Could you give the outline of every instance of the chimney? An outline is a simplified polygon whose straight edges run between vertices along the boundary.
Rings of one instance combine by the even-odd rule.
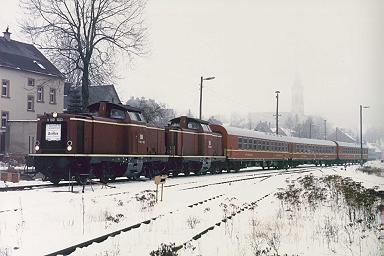
[[[10,38],[11,33],[9,32],[9,28],[8,26],[5,32],[3,32],[5,40],[6,39],[9,43],[11,39]]]

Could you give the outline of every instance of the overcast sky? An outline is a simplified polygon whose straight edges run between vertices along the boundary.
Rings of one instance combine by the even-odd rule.
[[[384,127],[384,0],[308,0],[302,1],[296,0],[148,0],[146,15],[152,54],[144,59],[136,59],[134,66],[129,68],[121,64],[120,75],[125,78],[118,81],[116,87],[122,101],[128,100],[131,96],[151,98],[178,110],[178,114],[184,114],[190,109],[196,117],[199,113],[199,87],[201,76],[207,77],[214,76],[215,80],[203,81],[203,116],[207,118],[213,115],[225,114],[229,117],[234,112],[244,116],[249,112],[275,111],[276,107],[275,91],[279,89],[279,112],[291,112],[291,91],[296,71],[299,71],[304,92],[304,109],[306,115],[321,115],[336,126],[352,129],[357,132],[359,128],[359,105],[371,106],[363,111],[364,127]],[[5,29],[9,24],[13,39],[27,42],[20,33],[15,18],[20,16],[16,1],[1,0],[0,29]]]

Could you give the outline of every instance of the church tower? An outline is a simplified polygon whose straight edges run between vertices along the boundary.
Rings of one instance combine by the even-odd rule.
[[[297,68],[295,76],[293,87],[291,88],[292,96],[292,105],[291,112],[294,117],[297,115],[299,121],[302,121],[304,118],[304,109],[303,92],[303,88],[301,84],[301,81],[298,69]]]

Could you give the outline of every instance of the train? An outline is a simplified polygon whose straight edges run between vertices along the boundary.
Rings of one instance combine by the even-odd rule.
[[[34,167],[36,172],[42,173],[46,179],[57,185],[62,180],[75,180],[83,184],[89,178],[96,178],[105,183],[114,180],[118,177],[126,177],[130,179],[137,179],[142,176],[149,178],[159,175],[188,175],[192,173],[197,175],[214,174],[224,171],[232,171],[237,172],[241,169],[251,167],[273,168],[277,169],[294,167],[305,164],[324,165],[337,165],[358,163],[362,160],[367,162],[368,154],[368,148],[364,146],[362,154],[359,145],[343,142],[290,137],[210,123],[200,119],[183,116],[171,119],[167,126],[151,124],[146,122],[140,109],[127,105],[102,101],[89,105],[87,113],[46,113],[37,116],[37,133],[35,145],[35,153],[28,155],[26,161],[28,167]]]

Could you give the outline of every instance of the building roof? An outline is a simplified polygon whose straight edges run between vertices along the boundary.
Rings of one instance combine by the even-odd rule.
[[[2,67],[20,70],[36,73],[52,76],[59,77],[64,77],[62,73],[33,45],[16,41],[10,39],[10,32],[4,32],[4,37],[0,37],[0,67]],[[8,38],[5,36],[8,35]]]
[[[267,122],[262,122],[258,123],[258,124],[254,130],[257,131],[269,133],[273,133],[271,129],[268,125]]]
[[[115,89],[114,85],[101,85],[99,86],[90,86],[88,87],[89,91],[89,102],[90,104],[95,103],[101,101],[108,101],[112,103],[120,103],[120,100],[118,95]]]
[[[89,91],[89,105],[102,101],[105,101],[113,103],[119,103],[121,102],[119,97],[114,86],[115,85],[102,85],[100,86],[90,86],[88,87]],[[71,99],[76,92],[77,91],[77,89],[81,96],[81,87],[75,87],[70,83],[65,83],[64,86],[64,110],[67,110]]]

